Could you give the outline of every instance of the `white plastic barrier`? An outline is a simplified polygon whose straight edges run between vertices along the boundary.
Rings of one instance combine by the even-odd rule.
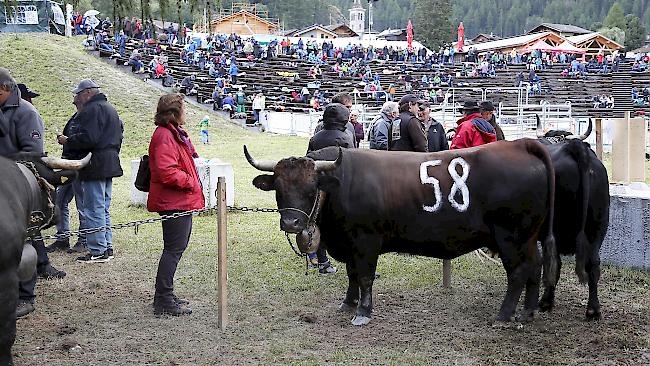
[[[195,159],[195,163],[197,167],[198,174],[202,185],[206,204],[206,207],[217,207],[217,201],[216,195],[217,181],[219,176],[224,176],[226,180],[226,191],[227,205],[231,206],[234,205],[234,172],[231,164],[223,162],[218,159],[212,159],[208,160],[202,159]],[[131,199],[132,203],[146,205],[148,193],[139,191],[135,188],[134,184],[140,161],[138,160],[131,160]]]
[[[309,114],[305,113],[277,112],[265,112],[265,118],[261,119],[261,122],[267,132],[288,135],[296,135],[306,137],[310,137],[315,127]]]
[[[650,270],[650,188],[642,183],[634,183],[624,186],[610,185],[610,218],[608,231],[600,251],[602,262],[628,267]]]

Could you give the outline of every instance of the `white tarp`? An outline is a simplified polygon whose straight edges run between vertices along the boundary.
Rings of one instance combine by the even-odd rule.
[[[66,23],[65,18],[63,12],[61,8],[58,4],[54,3],[51,3],[51,7],[53,14],[54,21],[56,24],[65,25]]]

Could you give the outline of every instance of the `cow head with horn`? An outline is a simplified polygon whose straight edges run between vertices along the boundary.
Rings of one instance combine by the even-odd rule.
[[[307,157],[289,157],[276,162],[266,161],[257,161],[250,155],[246,146],[244,146],[244,153],[248,162],[260,171],[273,172],[273,175],[267,174],[257,176],[253,181],[253,185],[259,189],[266,191],[275,190],[277,205],[281,215],[280,228],[284,231],[290,233],[300,233],[314,223],[315,217],[318,213],[322,195],[321,192],[331,191],[339,186],[339,179],[325,173],[339,167],[342,161],[343,151],[339,148],[337,160],[331,161],[316,161]]]
[[[551,130],[545,133],[544,133],[540,118],[536,114],[537,123],[537,127],[536,131],[538,139],[543,139],[551,143],[557,143],[565,140],[574,139],[578,139],[583,141],[588,138],[592,131],[592,120],[590,117],[589,120],[588,127],[584,134],[579,135],[575,135],[568,131],[558,130]]]
[[[29,227],[31,232],[44,229],[53,226],[56,222],[58,214],[54,204],[56,200],[56,187],[70,183],[79,176],[77,171],[88,165],[93,154],[89,153],[83,159],[75,160],[48,157],[43,154],[30,152],[21,152],[11,156],[12,160],[16,161],[31,187],[32,195],[35,197],[36,207],[32,207],[32,214]]]

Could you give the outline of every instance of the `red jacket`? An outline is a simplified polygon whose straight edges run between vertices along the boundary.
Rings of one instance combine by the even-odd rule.
[[[453,138],[449,149],[459,149],[478,146],[496,141],[496,134],[494,129],[490,124],[490,123],[484,120],[479,113],[474,113],[460,119],[457,123],[458,125],[456,133]]]
[[[165,126],[158,126],[154,132],[149,147],[151,178],[150,189],[147,204],[148,211],[157,212],[173,210],[190,210],[204,208],[204,197],[192,155],[198,156],[186,132],[180,128],[180,134],[172,124]],[[181,133],[186,138],[186,144],[181,137]]]

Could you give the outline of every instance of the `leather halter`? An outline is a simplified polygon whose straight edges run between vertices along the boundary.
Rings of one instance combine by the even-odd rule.
[[[25,161],[17,161],[16,164],[28,182],[30,194],[30,218],[28,223],[27,232],[33,232],[42,229],[52,222],[55,214],[55,206],[52,199],[52,193],[55,189],[52,185],[45,180],[38,172],[33,162]],[[47,199],[48,199],[47,206],[48,210],[47,214],[40,210],[40,207],[36,207],[41,200],[41,193],[46,193]]]
[[[279,212],[288,211],[296,211],[304,215],[307,219],[306,225],[313,224],[316,220],[320,211],[321,206],[321,202],[324,198],[325,192],[321,190],[318,190],[317,194],[310,213],[308,214],[304,211],[297,208],[290,207],[286,208],[278,209]]]

